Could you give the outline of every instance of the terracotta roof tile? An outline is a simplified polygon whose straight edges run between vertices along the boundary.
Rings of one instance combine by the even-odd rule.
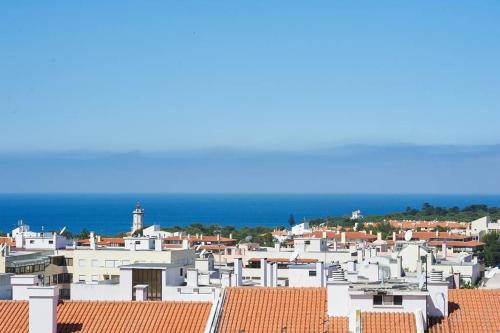
[[[315,232],[303,234],[303,237],[308,238],[323,238],[324,233],[326,233],[326,238],[332,239],[336,239],[340,240],[341,238],[341,232],[338,233],[334,231],[313,231]],[[376,240],[378,236],[362,232],[347,231],[346,233],[345,231],[346,240],[358,239],[362,239],[370,241],[371,240]]]
[[[57,333],[92,332],[122,333],[129,332],[176,332],[180,333],[189,332],[203,332],[211,309],[211,304],[207,302],[158,302],[154,301],[142,302],[104,302],[68,301],[58,305],[57,313],[58,323]],[[0,301],[0,332],[19,333],[28,333],[28,301]]]
[[[361,316],[362,324],[362,333],[379,333],[383,332],[402,333],[416,333],[416,322],[414,313],[392,312],[362,312]]]
[[[449,316],[446,318],[429,318],[429,333],[467,333],[471,332],[478,333],[496,333],[500,331],[500,289],[487,290],[473,289],[458,289],[454,290],[449,290],[448,294],[449,298]]]
[[[348,333],[347,318],[339,317],[327,317],[326,288],[275,288],[239,287],[227,289],[227,294],[222,313],[219,332],[228,333],[240,332],[251,333],[259,333],[263,332],[270,333],[280,333],[285,331],[289,333],[315,332]]]

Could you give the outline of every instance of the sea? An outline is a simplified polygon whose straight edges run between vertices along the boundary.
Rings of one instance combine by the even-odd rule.
[[[17,226],[18,220],[22,219],[32,230],[57,231],[64,227],[73,232],[80,232],[83,228],[104,235],[110,235],[130,230],[133,210],[138,201],[145,210],[144,220],[146,225],[159,224],[163,226],[186,225],[193,223],[231,225],[236,227],[261,225],[273,227],[287,224],[290,214],[294,215],[296,221],[318,217],[350,215],[353,210],[360,209],[364,215],[381,214],[405,210],[407,207],[420,208],[425,201],[435,206],[451,207],[455,206],[462,207],[472,204],[485,204],[491,206],[500,206],[500,195],[390,194],[379,195],[373,194],[0,194],[0,231],[7,233]]]

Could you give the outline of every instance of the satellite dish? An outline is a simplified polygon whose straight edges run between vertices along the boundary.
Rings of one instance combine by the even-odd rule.
[[[207,252],[206,251],[204,248],[200,253],[199,257],[200,255],[200,258],[204,256],[203,255]]]
[[[299,253],[296,251],[294,251],[291,255],[289,259],[290,262],[293,262],[297,260],[299,256]]]
[[[200,244],[196,246],[195,251],[199,251],[202,245]]]
[[[249,235],[245,237],[245,241],[249,242],[254,238],[250,235]]]
[[[63,234],[66,229],[66,226],[64,226],[59,233],[61,236]]]
[[[410,241],[412,238],[413,234],[412,230],[407,230],[405,233],[404,238],[406,241]]]

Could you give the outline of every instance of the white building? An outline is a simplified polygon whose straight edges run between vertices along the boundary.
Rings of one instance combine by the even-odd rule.
[[[301,223],[293,226],[292,227],[291,231],[292,235],[297,236],[301,236],[312,231],[311,229],[308,221],[305,221]]]
[[[489,216],[485,216],[485,217],[480,218],[471,222],[471,232],[473,235],[477,235],[481,237],[486,233],[492,232],[497,231],[495,232],[500,232],[500,222],[494,223],[493,223],[491,218]]]

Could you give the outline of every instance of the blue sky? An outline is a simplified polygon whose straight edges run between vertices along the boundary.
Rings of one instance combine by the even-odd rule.
[[[26,154],[25,162],[39,154],[80,151],[119,154],[136,151],[151,153],[209,151],[215,150],[300,152],[306,156],[319,150],[358,144],[375,144],[387,147],[404,144],[414,148],[439,145],[474,146],[500,144],[500,2],[494,1],[183,1],[92,1],[76,2],[4,1],[0,5],[0,152],[4,161],[20,163],[12,154]],[[26,185],[12,184],[1,191],[68,190],[69,180],[54,189],[50,184],[29,187],[26,178],[35,177],[36,172],[21,173],[18,168],[0,167],[0,172]],[[203,183],[198,186],[178,186],[178,190],[209,191],[216,185]],[[95,190],[110,189],[102,168],[93,171],[103,184]],[[308,181],[315,167],[304,165],[298,178]],[[71,188],[87,190],[86,185],[78,182]],[[287,190],[290,179],[283,179],[280,188]],[[442,191],[458,191],[451,182]],[[248,184],[237,189],[259,190]],[[462,191],[478,191],[475,187],[464,187]],[[499,152],[495,147],[490,151],[495,158]],[[271,175],[277,170],[270,168],[266,172]],[[158,190],[152,185],[143,190]],[[272,190],[263,183],[262,190]]]

